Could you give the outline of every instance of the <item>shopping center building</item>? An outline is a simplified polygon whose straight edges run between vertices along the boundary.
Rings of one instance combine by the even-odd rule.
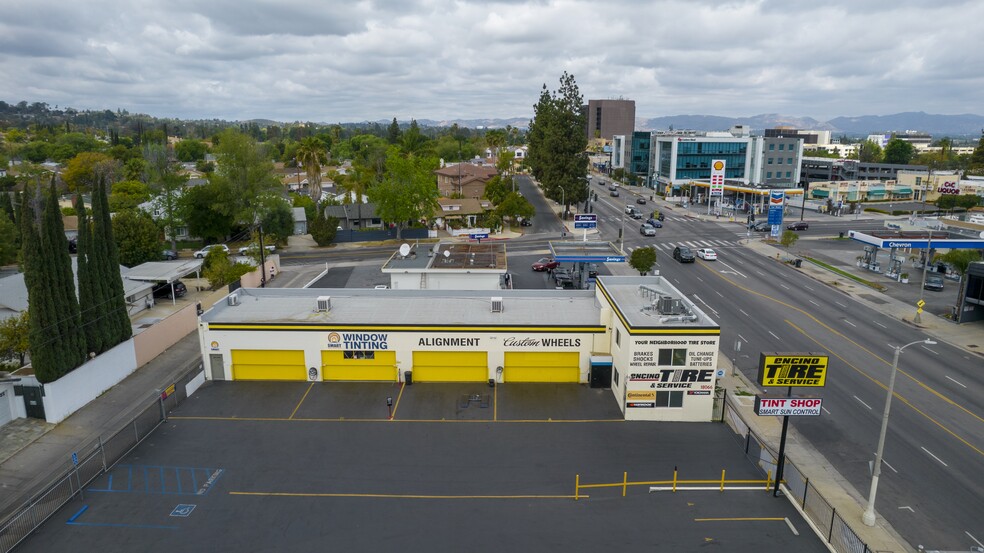
[[[627,420],[706,421],[711,419],[717,368],[720,326],[662,277],[599,276],[594,290],[505,290],[239,289],[200,316],[200,339],[207,377],[213,380],[262,380],[330,382],[345,381],[375,381],[413,383],[467,382],[507,386],[512,383],[542,383],[610,388]]]

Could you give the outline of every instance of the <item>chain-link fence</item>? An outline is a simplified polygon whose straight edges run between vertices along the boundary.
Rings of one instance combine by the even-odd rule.
[[[166,414],[186,399],[185,385],[202,371],[202,366],[198,365],[178,379],[176,383],[138,410],[120,429],[105,439],[101,437],[79,448],[72,461],[66,461],[66,466],[58,467],[55,478],[47,480],[25,503],[6,518],[0,525],[0,553],[7,553],[79,493],[83,493],[86,486],[116,464],[166,420]]]
[[[871,551],[847,523],[810,483],[808,477],[791,461],[787,454],[783,469],[783,482],[790,497],[794,498],[817,528],[823,533],[823,538],[839,553],[867,553]],[[734,430],[736,438],[743,446],[747,458],[761,469],[763,473],[775,477],[778,456],[763,439],[756,435],[745,421],[737,408],[733,405],[731,397],[727,397],[724,403],[724,413],[721,420]]]

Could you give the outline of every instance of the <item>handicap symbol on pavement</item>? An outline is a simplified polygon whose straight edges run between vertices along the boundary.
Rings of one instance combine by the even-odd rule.
[[[174,508],[170,514],[171,517],[188,517],[195,508],[197,506],[193,504],[179,504]]]

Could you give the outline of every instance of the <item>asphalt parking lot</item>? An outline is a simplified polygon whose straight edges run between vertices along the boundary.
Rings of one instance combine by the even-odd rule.
[[[101,477],[16,550],[29,552],[83,550],[164,552],[206,550],[213,552],[363,550],[437,551],[630,550],[689,551],[708,546],[730,551],[827,551],[787,501],[760,490],[648,492],[648,485],[628,486],[623,498],[621,486],[580,490],[575,502],[575,483],[611,483],[671,480],[676,466],[681,479],[717,479],[725,469],[728,479],[762,479],[725,424],[623,422],[610,392],[579,385],[440,385],[261,383],[207,383],[171,414],[171,418],[109,473]],[[395,398],[392,421],[385,397]]]

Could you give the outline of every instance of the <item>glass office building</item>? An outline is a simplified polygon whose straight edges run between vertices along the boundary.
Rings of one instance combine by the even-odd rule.
[[[666,135],[654,134],[651,160],[657,190],[674,196],[681,186],[692,180],[708,181],[711,176],[712,160],[725,160],[725,179],[748,182],[747,169],[750,164],[750,147],[751,137],[744,136]]]
[[[630,165],[629,170],[634,174],[645,179],[649,175],[650,149],[652,133],[648,131],[636,131],[632,135]]]

